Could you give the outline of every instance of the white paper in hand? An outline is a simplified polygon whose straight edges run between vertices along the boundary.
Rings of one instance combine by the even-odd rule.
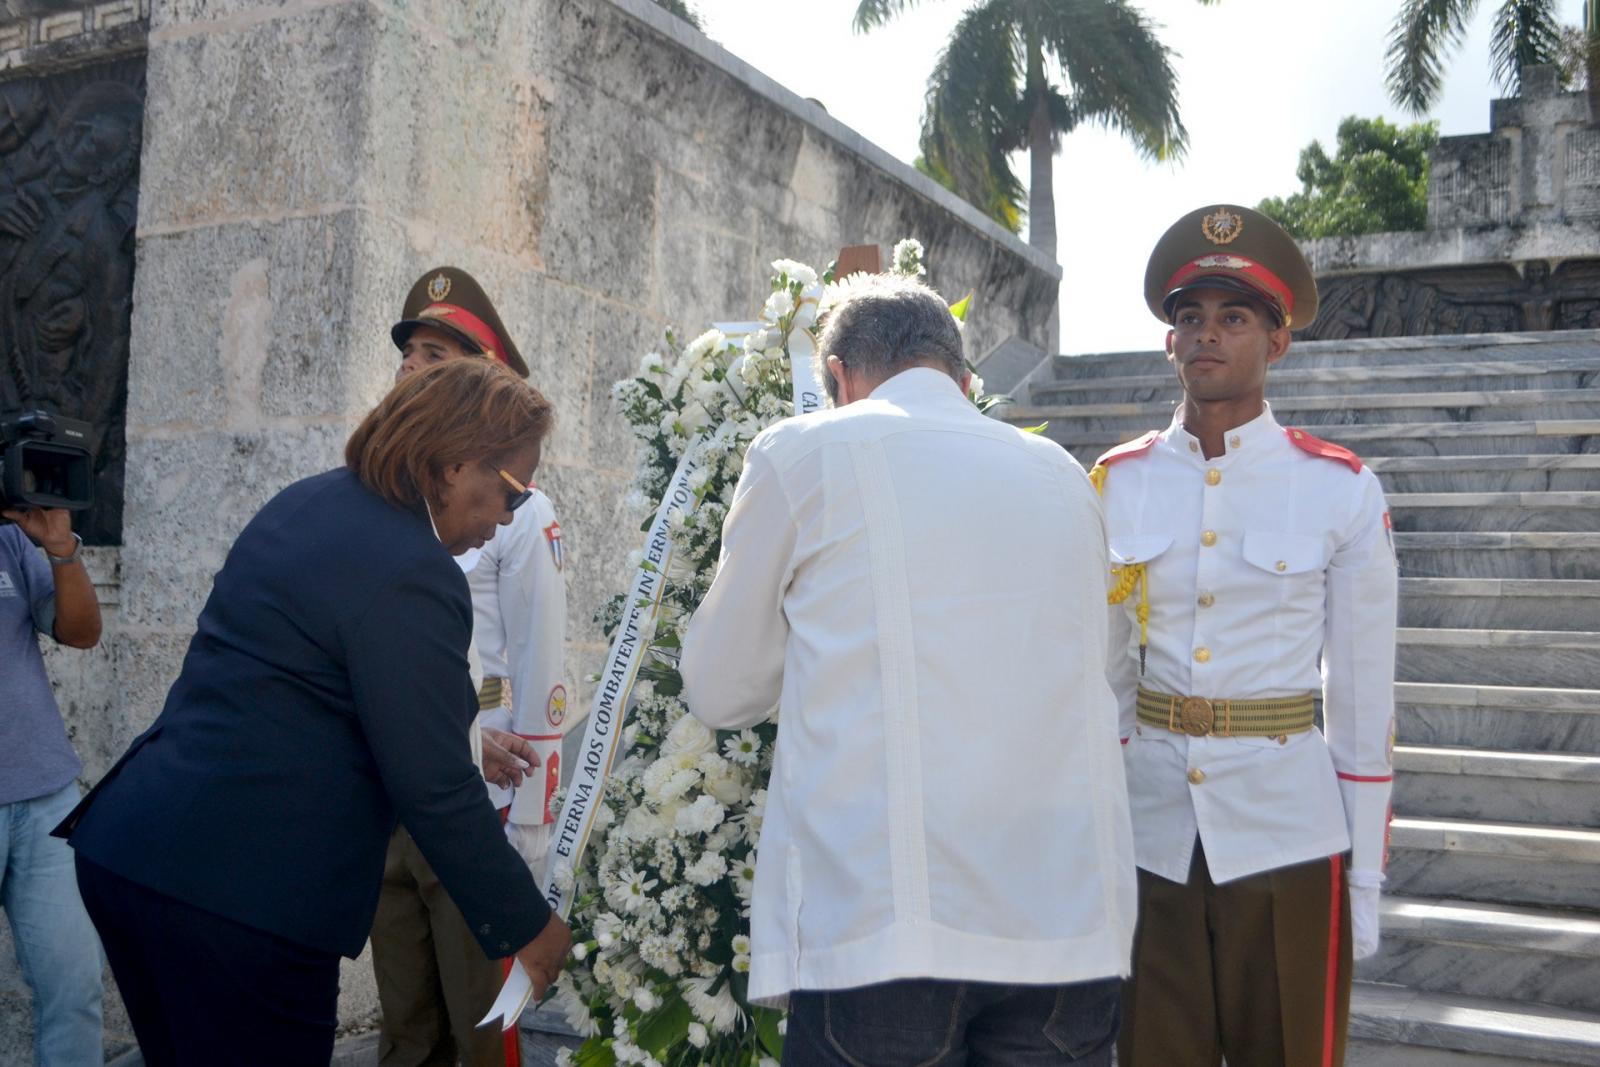
[[[476,1025],[480,1029],[500,1019],[500,1029],[504,1032],[512,1029],[533,996],[534,988],[533,982],[520,961],[515,961],[499,994],[484,1018]]]

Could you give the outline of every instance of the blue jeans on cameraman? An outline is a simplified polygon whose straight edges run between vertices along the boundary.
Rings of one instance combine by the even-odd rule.
[[[1120,1021],[1121,980],[1113,978],[1063,985],[1015,985],[924,979],[904,980],[844,990],[795,992],[791,994],[783,1061],[784,1067],[1035,1067],[1066,1064],[1109,1067]]]
[[[20,968],[33,997],[35,1063],[45,1067],[71,1067],[102,1063],[102,956],[99,940],[78,893],[72,848],[49,834],[80,801],[76,781],[53,793],[0,806],[0,901],[10,925]]]

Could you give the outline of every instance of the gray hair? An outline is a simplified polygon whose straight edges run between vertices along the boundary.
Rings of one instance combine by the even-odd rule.
[[[824,329],[815,356],[816,372],[831,402],[837,402],[837,387],[826,367],[827,356],[837,356],[846,367],[879,382],[911,366],[930,363],[944,370],[959,382],[966,369],[961,335],[956,320],[939,294],[918,280],[896,274],[854,275],[823,298]]]

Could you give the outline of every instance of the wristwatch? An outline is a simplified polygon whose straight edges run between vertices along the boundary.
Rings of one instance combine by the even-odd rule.
[[[57,556],[45,551],[46,558],[52,566],[65,566],[79,561],[82,553],[83,543],[81,536],[74,532],[72,535],[75,541],[75,547],[69,556]]]

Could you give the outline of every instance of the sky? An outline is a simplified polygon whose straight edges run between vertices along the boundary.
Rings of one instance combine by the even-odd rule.
[[[1162,39],[1176,53],[1181,117],[1190,134],[1188,156],[1179,164],[1145,163],[1125,140],[1099,129],[1080,129],[1066,138],[1054,164],[1059,257],[1064,269],[1060,306],[1062,350],[1073,353],[1159,348],[1165,331],[1144,306],[1141,289],[1148,252],[1170,223],[1189,210],[1217,200],[1247,204],[1300,190],[1295,171],[1300,150],[1315,139],[1332,150],[1338,122],[1347,115],[1416,121],[1389,102],[1381,81],[1386,38],[1400,0],[1223,0],[1213,7],[1186,0],[1133,0],[1159,26]],[[764,0],[690,0],[711,39],[803,97],[818,98],[835,117],[908,164],[915,156],[926,79],[952,25],[973,0],[925,0],[879,29],[858,37],[849,28],[856,0],[814,0],[799,6]],[[1438,120],[1443,135],[1487,132],[1492,88],[1488,46],[1493,0],[1481,4],[1468,36],[1450,61],[1441,100],[1425,118]],[[1563,21],[1581,25],[1583,0],[1558,0]],[[904,235],[860,235],[886,245]],[[1027,181],[1026,158],[1017,157],[1015,170]]]

